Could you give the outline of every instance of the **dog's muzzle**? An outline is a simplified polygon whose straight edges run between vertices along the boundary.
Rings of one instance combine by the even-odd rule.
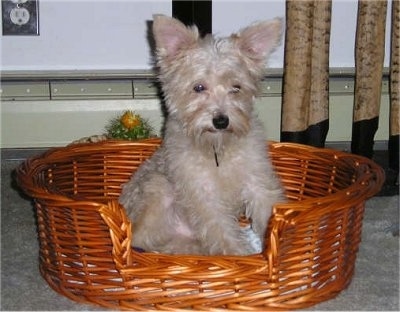
[[[220,130],[225,129],[228,127],[229,123],[229,117],[225,115],[222,114],[215,117],[214,117],[212,121],[215,128]]]

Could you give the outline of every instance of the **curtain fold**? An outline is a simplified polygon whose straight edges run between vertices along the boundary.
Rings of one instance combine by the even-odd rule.
[[[352,153],[358,154],[372,159],[373,153],[374,137],[378,128],[384,60],[385,28],[386,22],[387,0],[372,1],[368,0],[359,0],[355,46],[355,86],[352,135],[351,148]]]
[[[391,28],[391,44],[390,67],[390,114],[389,137],[389,143],[388,147],[389,151],[389,168],[396,171],[398,176],[399,172],[399,146],[400,124],[399,118],[400,112],[400,86],[399,82],[400,78],[400,9],[400,1],[392,1]]]
[[[320,147],[324,146],[329,126],[329,52],[331,17],[331,0],[300,1],[292,0],[286,0],[286,25],[283,90],[281,137],[281,141],[302,143]]]

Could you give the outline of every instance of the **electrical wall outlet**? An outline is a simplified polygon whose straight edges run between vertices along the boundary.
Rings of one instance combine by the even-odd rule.
[[[3,36],[8,35],[16,36],[23,35],[39,35],[39,23],[38,4],[38,0],[2,0],[2,22]]]

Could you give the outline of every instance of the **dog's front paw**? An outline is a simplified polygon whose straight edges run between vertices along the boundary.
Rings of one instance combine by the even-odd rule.
[[[262,245],[263,247],[262,241],[258,235],[254,232],[250,225],[240,228],[240,235],[239,233],[240,240],[235,240],[231,242],[232,244],[225,242],[222,254],[229,255],[239,255],[243,256],[261,253],[262,251]]]
[[[261,253],[262,251],[262,241],[258,235],[254,232],[250,225],[246,226],[247,227],[242,228],[243,233],[245,237],[248,242],[250,251],[249,254]]]

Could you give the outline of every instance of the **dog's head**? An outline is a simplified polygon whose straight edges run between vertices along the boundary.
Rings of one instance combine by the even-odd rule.
[[[183,128],[187,134],[201,141],[220,140],[230,135],[241,136],[246,135],[250,129],[254,99],[257,94],[259,82],[264,74],[267,57],[280,41],[282,30],[282,24],[280,19],[253,24],[228,37],[215,39],[211,35],[201,39],[195,26],[187,27],[176,19],[161,15],[155,15],[153,25],[153,32],[156,45],[157,63],[160,73],[160,78],[169,114],[181,122]]]

